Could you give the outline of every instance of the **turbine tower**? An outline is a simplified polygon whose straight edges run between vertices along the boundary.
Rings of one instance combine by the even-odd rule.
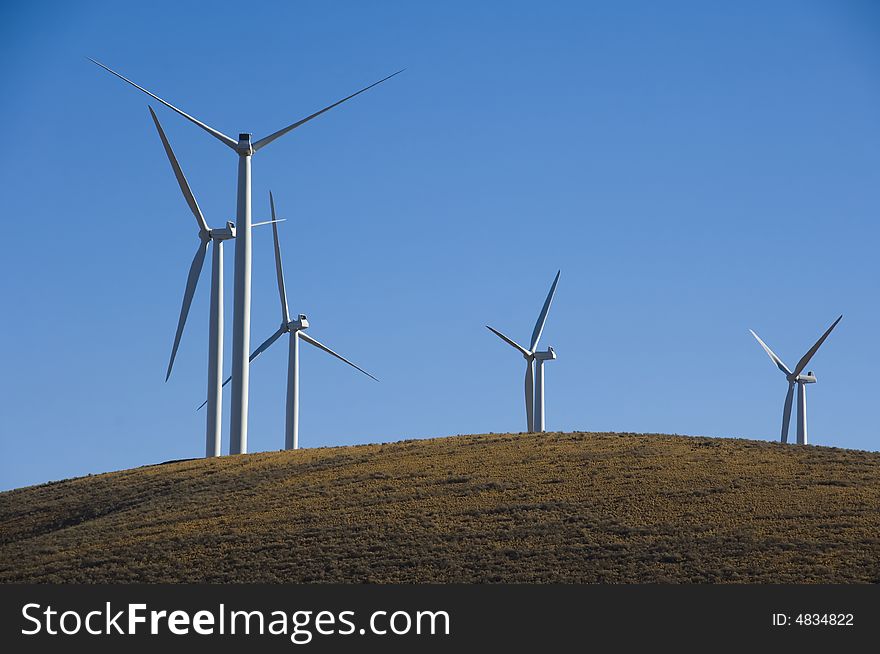
[[[487,328],[521,353],[526,360],[525,385],[525,398],[527,425],[527,432],[543,432],[545,428],[544,393],[544,382],[543,365],[545,361],[556,359],[556,354],[551,346],[545,351],[536,351],[559,280],[561,271],[558,271],[546,299],[534,328],[528,350],[499,331],[487,325]]]
[[[808,443],[806,416],[806,384],[815,383],[817,380],[812,371],[802,374],[810,360],[843,317],[841,314],[800,360],[792,372],[785,364],[764,342],[753,330],[749,330],[754,337],[779,369],[785,375],[788,382],[788,389],[784,405],[781,438],[781,443],[787,443],[791,411],[795,388],[797,385],[797,443],[803,445]]]
[[[251,158],[258,151],[278,138],[356,96],[402,72],[398,71],[332,104],[253,143],[249,133],[240,133],[237,141],[202,122],[101,63],[90,58],[92,62],[140,90],[201,128],[233,150],[238,156],[238,183],[236,221],[237,228],[235,252],[232,375],[233,383],[230,419],[230,454],[247,453],[247,434],[249,371],[251,284]]]
[[[299,393],[299,343],[300,339],[328,353],[378,382],[374,376],[318,341],[304,331],[310,326],[305,314],[299,314],[297,320],[290,320],[277,226],[274,199],[270,191],[270,204],[272,217],[275,261],[277,281],[281,308],[281,326],[251,354],[249,361],[253,361],[285,333],[289,334],[288,373],[285,430],[285,449],[298,449]],[[224,386],[230,381],[231,377],[224,380]]]
[[[190,267],[177,327],[165,379],[166,383],[170,377],[198,281],[200,277],[209,243],[213,243],[212,256],[210,310],[209,315],[208,392],[208,410],[206,422],[206,457],[221,456],[221,438],[222,394],[221,389],[223,357],[223,241],[235,238],[236,232],[234,223],[227,221],[225,229],[210,229],[188,183],[164,131],[152,107],[148,107],[180,188],[189,207],[197,221],[199,245]],[[253,227],[269,223],[268,222],[253,224]]]

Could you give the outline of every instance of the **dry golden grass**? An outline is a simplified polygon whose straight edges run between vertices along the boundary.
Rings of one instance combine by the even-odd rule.
[[[552,433],[541,435],[481,435],[375,445],[269,453],[180,462],[64,481],[0,494],[0,582],[863,582],[880,582],[880,454],[818,447],[800,447],[741,440],[634,434]]]

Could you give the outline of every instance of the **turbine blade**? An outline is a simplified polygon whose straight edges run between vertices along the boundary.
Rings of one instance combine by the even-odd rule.
[[[843,317],[841,314],[819,339],[801,359],[796,366],[793,374],[796,376],[802,372],[816,352]]]
[[[249,362],[253,362],[258,356],[266,350],[282,335],[287,331],[285,326],[280,328],[268,338],[257,348],[254,351],[249,358]]]
[[[520,345],[514,341],[497,330],[496,330],[490,326],[486,325],[487,329],[488,329],[516,349],[522,354],[527,357],[531,356],[531,352],[530,352]]]
[[[531,432],[535,431],[534,426],[534,391],[533,368],[533,362],[528,359],[525,377],[525,394],[528,431]]]
[[[210,231],[208,226],[195,198],[163,129],[152,107],[148,105],[149,110],[163,144],[165,150],[181,190],[189,206],[197,221],[200,231],[206,233]]]
[[[257,222],[258,223],[252,223],[252,227],[262,226],[265,225],[277,223],[285,222],[288,220],[286,219],[280,219],[276,220],[273,220]]]
[[[781,441],[783,443],[787,443],[792,405],[795,383],[790,381],[784,405],[783,420],[782,424]]]
[[[255,152],[280,137],[341,104],[395,76],[406,69],[402,69],[344,98],[278,131],[260,140],[253,144],[253,148]]]
[[[540,314],[534,328],[530,343],[530,350],[534,353],[543,330],[547,317],[556,289],[561,272],[561,269],[557,274],[553,282]]]
[[[269,191],[271,208],[275,261],[276,267],[277,283],[280,297],[282,313],[282,319],[286,323],[290,321],[289,312],[286,295],[286,290],[284,278],[279,239],[278,235],[276,214],[275,211],[274,199],[271,191]]]
[[[177,328],[165,379],[166,383],[170,377],[188,314],[204,262],[208,244],[208,239],[202,239],[190,267]]]
[[[286,328],[282,327],[274,333],[255,350],[249,357],[249,362],[253,362],[259,355],[267,349],[282,335],[286,332]],[[229,375],[224,381],[221,386],[221,388],[226,386],[231,380],[233,376]],[[199,410],[207,404],[207,399],[196,409]]]
[[[792,375],[792,372],[782,361],[763,341],[751,328],[749,331],[762,347],[779,369],[788,376]]]
[[[198,126],[234,150],[237,150],[237,141],[210,127],[144,88],[101,63],[89,57],[86,57],[91,61],[112,74],[145,93]]]
[[[328,353],[353,367],[374,380],[378,382],[379,380],[363,369],[316,340],[312,337],[303,331],[296,332],[300,338],[318,348]]]

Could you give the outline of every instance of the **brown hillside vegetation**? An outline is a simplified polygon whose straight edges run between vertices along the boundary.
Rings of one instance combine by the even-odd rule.
[[[819,447],[800,447],[744,440],[634,434],[552,433],[540,435],[481,435],[363,446],[278,452],[179,462],[63,481],[0,494],[0,582],[857,582],[880,582],[880,454]]]

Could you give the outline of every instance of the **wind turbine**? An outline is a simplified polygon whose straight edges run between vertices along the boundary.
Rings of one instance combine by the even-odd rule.
[[[785,374],[789,385],[784,405],[781,438],[781,443],[787,443],[793,396],[796,384],[798,409],[797,416],[797,443],[803,445],[808,444],[806,418],[806,384],[815,383],[817,380],[812,371],[808,371],[806,375],[801,374],[811,359],[842,318],[841,314],[800,360],[792,372],[785,364],[764,342],[753,330],[749,330],[781,372]]]
[[[261,344],[250,356],[249,360],[253,361],[285,333],[289,334],[288,374],[285,431],[285,449],[298,449],[299,391],[299,343],[300,339],[328,353],[378,382],[374,376],[318,341],[304,331],[310,326],[305,314],[299,314],[297,320],[291,320],[288,307],[277,226],[274,199],[270,191],[270,205],[271,209],[277,282],[280,300],[282,321],[280,328]],[[230,381],[231,377],[224,380],[224,386]]]
[[[210,310],[209,315],[208,396],[208,410],[206,422],[206,457],[221,456],[221,437],[222,395],[221,387],[223,360],[223,241],[235,238],[236,232],[234,223],[227,221],[225,228],[211,230],[205,219],[162,127],[152,107],[148,107],[180,188],[197,222],[199,243],[189,271],[179,318],[165,379],[166,383],[170,377],[197,284],[200,277],[209,243],[213,243],[212,256]],[[255,226],[266,224],[271,221],[253,224]]]
[[[258,151],[278,138],[356,96],[402,72],[398,71],[318,111],[252,143],[250,133],[240,133],[237,141],[202,122],[94,59],[89,58],[92,62],[140,90],[201,128],[233,150],[239,156],[236,222],[237,228],[235,254],[233,325],[232,398],[230,417],[231,454],[247,453],[247,430],[249,383],[250,315],[251,303],[251,158]]]
[[[556,289],[561,271],[558,271],[546,299],[534,328],[528,349],[520,345],[499,331],[487,325],[487,328],[521,353],[527,362],[525,377],[525,397],[527,424],[527,432],[543,432],[545,428],[544,393],[544,382],[543,365],[545,361],[556,359],[556,354],[551,346],[545,351],[536,351]]]

